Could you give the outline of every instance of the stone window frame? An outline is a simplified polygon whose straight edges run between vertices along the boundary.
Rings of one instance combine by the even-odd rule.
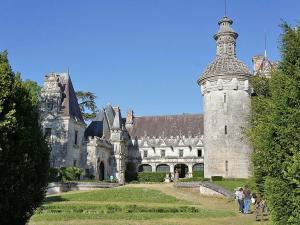
[[[225,162],[225,171],[228,172],[228,164],[229,164],[227,159]]]
[[[184,150],[183,149],[179,149],[178,155],[179,153],[179,158],[182,158],[184,154]]]
[[[201,149],[197,149],[197,156],[199,157],[203,157],[203,150]],[[199,155],[199,153],[200,153],[200,154]]]
[[[78,145],[78,132],[79,134],[78,130],[75,130],[74,135],[74,144],[77,145]]]
[[[52,140],[52,128],[48,127],[46,127],[44,133],[45,131],[44,135],[45,133],[45,139],[49,142],[53,141]]]
[[[147,150],[143,150],[143,158],[147,158],[148,156],[148,151]]]
[[[160,154],[163,159],[165,156],[166,150],[165,149],[161,149],[160,152],[162,154]]]

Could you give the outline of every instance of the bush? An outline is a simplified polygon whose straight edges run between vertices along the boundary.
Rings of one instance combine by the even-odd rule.
[[[214,181],[222,181],[223,179],[223,177],[221,176],[211,176],[211,180]]]
[[[163,182],[165,181],[166,173],[164,172],[139,172],[138,175],[138,181],[141,182]]]
[[[192,173],[193,177],[204,177],[204,171],[193,171]]]
[[[193,177],[191,178],[183,178],[178,180],[178,182],[195,182],[208,181],[209,179],[208,178],[200,177]]]
[[[126,182],[130,182],[138,179],[137,178],[138,175],[136,171],[136,165],[133,163],[127,163],[126,167],[125,176],[125,180]]]
[[[77,167],[62,167],[60,168],[61,180],[63,182],[75,180],[80,180],[80,177],[82,173],[82,169]]]
[[[293,191],[289,186],[286,181],[277,178],[267,177],[265,183],[265,195],[270,211],[270,215],[272,219],[272,220],[278,222],[274,224],[286,224],[289,219],[290,216],[293,215],[293,212],[296,211],[293,207]],[[299,219],[297,222],[293,223],[288,223],[291,224],[299,224]]]
[[[60,169],[56,168],[50,168],[49,171],[49,182],[57,182],[61,181]]]

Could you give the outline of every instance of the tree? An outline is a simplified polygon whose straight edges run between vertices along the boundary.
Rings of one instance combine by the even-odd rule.
[[[90,120],[94,118],[95,118],[97,111],[97,107],[95,101],[96,97],[97,98],[95,94],[90,92],[77,91],[76,94],[77,97],[79,101],[79,105],[82,115],[85,120]]]
[[[251,128],[249,134],[254,150],[252,158],[253,160],[254,176],[259,190],[265,197],[270,210],[271,218],[274,224],[300,224],[300,31],[299,26],[295,30],[285,23],[282,26],[283,30],[283,34],[281,38],[281,47],[282,59],[277,70],[272,73],[272,77],[268,80],[259,77],[255,77],[252,82],[256,95],[252,99]]]
[[[32,95],[32,99],[34,103],[38,103],[40,94],[41,92],[42,87],[38,85],[38,83],[29,79],[26,79],[23,83],[24,87],[29,91],[30,95],[31,97]]]
[[[4,52],[0,54],[0,184],[0,224],[25,224],[33,213],[36,208],[40,205],[44,198],[48,182],[49,160],[49,149],[39,124],[39,112],[37,102],[26,86],[21,80],[19,74],[15,75],[10,66],[7,57],[7,53]]]

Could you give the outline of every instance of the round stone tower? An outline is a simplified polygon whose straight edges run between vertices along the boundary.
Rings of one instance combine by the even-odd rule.
[[[222,176],[228,178],[245,178],[250,176],[250,155],[251,149],[244,132],[247,125],[250,112],[250,93],[249,79],[251,74],[247,66],[236,57],[236,40],[238,35],[231,27],[233,21],[225,16],[219,22],[219,30],[214,36],[217,46],[217,52],[214,60],[206,69],[197,81],[204,99],[204,176],[208,178],[212,176]]]

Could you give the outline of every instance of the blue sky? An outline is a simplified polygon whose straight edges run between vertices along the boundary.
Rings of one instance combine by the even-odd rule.
[[[50,0],[46,1],[34,0],[1,0],[0,25],[1,29],[0,42],[0,50],[8,49],[10,62],[14,70],[21,72],[23,79],[30,79],[42,84],[44,75],[50,72],[66,72],[69,67],[75,89],[94,92],[98,96],[97,103],[99,107],[109,103],[120,106],[124,114],[127,109],[132,108],[136,115],[152,115],[194,113],[202,112],[202,98],[196,80],[215,55],[215,43],[212,37],[218,29],[217,21],[224,16],[224,0],[114,0],[110,1],[90,0]],[[273,60],[281,59],[278,48],[279,36],[281,32],[279,25],[282,19],[294,25],[300,20],[300,1],[296,0],[244,0],[227,0],[228,10],[228,16],[234,20],[233,28],[239,33],[237,48],[237,56],[252,69],[251,56],[264,53],[264,35],[267,34],[267,45],[268,57]]]

